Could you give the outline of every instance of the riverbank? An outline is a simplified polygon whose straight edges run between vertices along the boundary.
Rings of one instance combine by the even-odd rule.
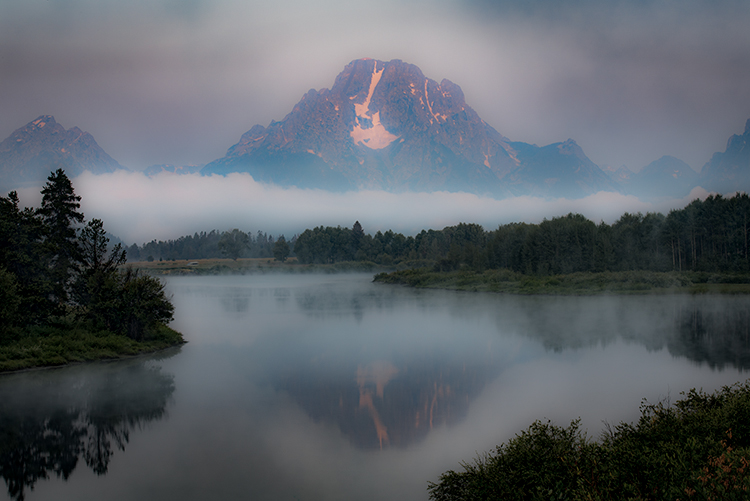
[[[369,261],[347,261],[328,264],[301,264],[294,258],[290,258],[283,262],[268,258],[242,258],[236,259],[211,259],[178,260],[128,262],[126,265],[145,273],[156,276],[173,275],[215,275],[238,274],[267,273],[325,273],[370,272],[375,273],[388,268]]]
[[[37,368],[61,366],[92,361],[121,359],[155,352],[172,347],[181,345],[186,342],[181,334],[168,326],[160,325],[144,339],[139,341],[104,330],[92,330],[80,325],[70,324],[64,324],[56,326],[32,327],[22,331],[18,330],[7,333],[0,345],[0,373]]]
[[[691,272],[657,272],[641,271],[585,273],[545,276],[526,275],[506,270],[488,270],[477,272],[465,270],[442,272],[422,268],[376,274],[374,282],[405,285],[420,288],[425,288],[535,295],[582,295],[615,294],[678,293],[698,294],[703,293],[750,294],[750,275]]]

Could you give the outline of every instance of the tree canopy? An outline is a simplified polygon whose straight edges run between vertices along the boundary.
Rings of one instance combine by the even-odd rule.
[[[431,266],[437,270],[447,271],[465,268],[480,271],[486,269],[507,269],[520,273],[538,275],[566,274],[578,272],[629,271],[636,270],[665,271],[748,272],[750,268],[748,251],[750,222],[750,198],[744,193],[729,198],[715,195],[702,200],[695,200],[683,209],[672,210],[665,216],[659,213],[625,213],[611,225],[603,222],[597,224],[580,214],[571,214],[542,221],[538,224],[518,223],[503,224],[491,232],[476,224],[463,223],[438,230],[424,230],[412,237],[390,231],[366,234],[357,221],[352,229],[337,227],[318,227],[306,230],[295,240],[294,251],[300,263],[332,263],[351,260],[370,261],[384,265]]]
[[[171,320],[174,309],[165,293],[163,284],[156,278],[139,275],[131,269],[120,269],[126,260],[126,252],[119,243],[110,249],[102,220],[94,219],[83,226],[85,216],[79,211],[81,197],[76,195],[72,185],[63,170],[59,169],[50,175],[42,191],[42,203],[39,209],[20,209],[17,192],[10,192],[7,197],[0,197],[0,299],[0,335],[6,336],[14,329],[24,329],[30,326],[55,324],[60,318],[76,318],[98,328],[102,328],[140,340]]]

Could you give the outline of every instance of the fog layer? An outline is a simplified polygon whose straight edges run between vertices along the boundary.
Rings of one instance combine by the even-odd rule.
[[[320,190],[277,187],[256,182],[249,174],[232,174],[225,176],[178,175],[163,173],[151,178],[139,173],[120,171],[112,174],[94,175],[87,172],[72,180],[77,194],[82,196],[82,209],[87,219],[98,218],[104,221],[106,230],[129,244],[171,239],[201,231],[240,229],[244,231],[262,231],[275,235],[283,234],[288,237],[319,225],[350,227],[358,219],[367,234],[390,229],[412,236],[423,229],[439,229],[462,222],[482,224],[488,231],[512,222],[536,223],[572,212],[581,214],[595,222],[613,223],[625,212],[663,212],[683,207],[696,198],[706,198],[707,192],[697,187],[687,198],[648,203],[631,196],[603,191],[578,200],[518,197],[501,200],[464,193],[392,193],[381,191],[364,191],[337,193]],[[28,206],[38,206],[40,197],[38,188],[20,190],[21,202]]]

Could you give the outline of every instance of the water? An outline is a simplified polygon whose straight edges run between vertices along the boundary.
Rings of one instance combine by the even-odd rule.
[[[221,277],[174,277],[167,284],[177,310],[174,325],[190,342],[181,348],[149,358],[0,376],[0,469],[9,499],[47,500],[152,499],[357,500],[427,499],[427,482],[511,437],[537,419],[550,419],[563,426],[579,416],[590,436],[598,436],[605,424],[636,420],[640,401],[677,400],[681,392],[697,386],[709,391],[746,379],[750,360],[750,298],[740,296],[526,297],[420,290],[370,283],[371,275],[254,275]]]

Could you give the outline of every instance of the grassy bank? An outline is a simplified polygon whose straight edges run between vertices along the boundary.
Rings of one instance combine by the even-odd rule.
[[[7,333],[0,344],[0,372],[4,372],[43,367],[48,367],[99,360],[126,358],[156,351],[183,344],[185,341],[180,333],[167,326],[161,325],[143,340],[137,341],[125,336],[114,334],[105,330],[92,330],[84,325],[62,324],[55,326],[33,327],[22,331],[14,330]]]
[[[539,276],[526,275],[506,270],[488,270],[481,272],[464,270],[445,272],[439,272],[423,268],[397,271],[390,273],[380,273],[373,278],[377,282],[408,285],[413,287],[473,291],[481,291],[520,294],[579,295],[606,294],[679,293],[724,293],[745,294],[750,293],[750,276],[693,272],[660,272],[638,271],[590,273],[575,273],[567,275]]]
[[[463,472],[448,471],[441,476],[438,483],[429,483],[430,498],[435,501],[452,501],[482,499],[533,500],[563,499],[580,500],[750,500],[750,386],[747,381],[709,395],[693,389],[673,406],[642,404],[639,422],[623,423],[611,428],[596,442],[588,439],[576,420],[565,428],[538,421],[507,443],[463,466]]]
[[[301,264],[294,258],[290,258],[283,263],[269,258],[240,258],[236,260],[228,259],[208,259],[129,262],[128,265],[151,275],[210,275],[233,274],[270,273],[327,273],[350,272],[374,272],[384,269],[384,267],[368,261],[349,261],[330,264]]]

